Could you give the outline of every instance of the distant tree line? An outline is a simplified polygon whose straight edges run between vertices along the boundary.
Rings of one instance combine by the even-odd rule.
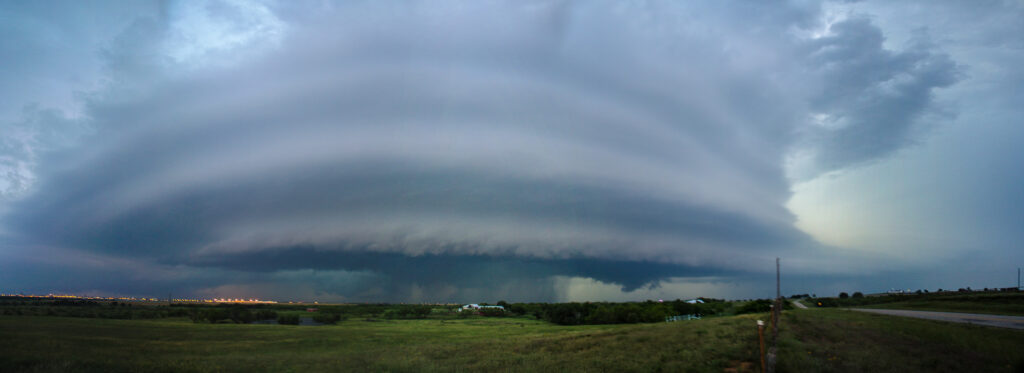
[[[701,302],[689,303],[682,300],[615,303],[603,302],[571,303],[510,303],[503,300],[496,303],[503,308],[484,308],[468,312],[449,305],[395,304],[316,305],[313,311],[310,304],[209,304],[177,303],[169,305],[137,304],[122,302],[100,302],[85,300],[53,300],[7,299],[0,298],[0,315],[25,315],[133,319],[146,319],[172,317],[186,318],[197,323],[246,323],[273,320],[280,324],[298,324],[305,314],[320,324],[335,324],[343,320],[358,318],[367,320],[384,319],[403,319],[487,317],[529,317],[563,325],[663,322],[667,316],[696,315],[704,316],[767,312],[771,303],[768,299],[743,302],[728,302],[720,299],[700,298]]]
[[[181,309],[172,309],[167,307],[137,306],[127,302],[100,302],[88,300],[68,300],[62,299],[50,300],[5,299],[0,301],[0,315],[45,316],[116,319],[154,319],[170,317],[183,317],[188,315],[188,311]]]
[[[392,319],[421,319],[426,317],[431,314],[432,307],[427,305],[398,305],[387,309],[381,314],[383,318]]]
[[[936,292],[929,292],[925,290],[892,294],[865,296],[860,292],[855,292],[851,295],[845,292],[839,293],[837,297],[810,298],[805,302],[808,306],[829,307],[851,307],[875,304],[881,304],[914,300],[915,301],[933,300],[944,301],[963,301],[968,302],[981,300],[992,303],[1011,302],[1019,302],[1020,298],[1012,295],[1017,291],[1005,291],[1001,289],[994,289],[984,292],[974,292],[963,289],[963,291],[944,291],[940,289]]]

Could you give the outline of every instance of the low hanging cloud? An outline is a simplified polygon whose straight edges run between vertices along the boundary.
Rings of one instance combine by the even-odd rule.
[[[718,22],[730,14],[719,5],[658,4],[606,6],[584,3],[484,3],[472,4],[346,4],[311,11],[274,8],[274,18],[259,9],[240,13],[246,22],[265,22],[246,38],[204,42],[212,51],[154,52],[152,40],[175,37],[173,19],[149,19],[135,23],[106,56],[119,81],[87,101],[88,120],[95,133],[71,148],[46,154],[33,193],[12,203],[3,221],[21,242],[130,259],[160,266],[223,272],[197,292],[252,291],[254,284],[326,273],[370,273],[366,291],[318,286],[320,292],[347,293],[348,299],[428,298],[431,291],[452,299],[510,283],[550,286],[552,276],[586,277],[633,290],[670,278],[739,274],[782,253],[811,255],[822,247],[792,226],[794,218],[784,206],[790,194],[784,159],[806,139],[806,107],[843,123],[812,141],[818,173],[883,156],[906,144],[913,122],[929,108],[932,89],[954,83],[955,65],[923,43],[903,53],[883,50],[878,29],[862,19],[832,25],[832,35],[809,41],[790,30],[816,26],[815,8],[740,5],[749,22]],[[265,38],[274,42],[227,65],[203,61],[259,44]],[[808,65],[816,84],[789,87]],[[820,87],[822,94],[805,104],[806,87]],[[556,291],[533,293],[533,297],[556,297]]]

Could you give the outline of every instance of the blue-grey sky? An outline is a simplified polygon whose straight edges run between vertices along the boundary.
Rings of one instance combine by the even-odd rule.
[[[784,294],[898,289],[1013,286],[1017,267],[1024,264],[1024,114],[1024,3],[1017,1],[734,1],[683,2],[657,1],[292,2],[225,0],[221,1],[0,2],[0,288],[4,291],[259,298],[334,301],[491,301],[632,300],[697,297],[745,298],[773,296],[774,257],[782,257]]]

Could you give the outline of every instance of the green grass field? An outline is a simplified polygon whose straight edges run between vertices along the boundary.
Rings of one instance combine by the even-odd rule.
[[[691,322],[589,326],[559,326],[534,320],[514,318],[474,318],[462,320],[402,320],[370,322],[359,320],[344,321],[335,326],[309,327],[274,325],[195,324],[185,320],[112,320],[52,317],[20,317],[0,316],[0,365],[6,369],[29,371],[295,371],[450,371],[457,370],[574,371],[696,371],[717,372],[741,366],[752,369],[757,357],[756,331],[752,316],[728,317]]]
[[[272,371],[276,372],[325,371],[669,371],[694,372],[757,371],[759,364],[755,319],[768,319],[765,313],[670,323],[562,326],[525,318],[492,318],[397,320],[348,320],[333,326],[307,327],[302,326],[194,323],[182,318],[146,320],[126,320],[28,316],[0,316],[0,371]],[[963,325],[820,308],[786,311],[780,328],[779,372],[898,372],[1021,371],[1024,367],[1024,331]]]

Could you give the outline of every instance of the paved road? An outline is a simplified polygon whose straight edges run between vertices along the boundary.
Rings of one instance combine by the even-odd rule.
[[[882,309],[852,309],[850,310],[897,316],[911,317],[952,322],[966,323],[998,327],[1018,329],[1024,329],[1024,316],[1011,316],[965,313],[922,311]]]
[[[802,302],[798,299],[799,300],[794,300],[792,303],[798,308],[803,309],[807,309],[808,307],[802,304]]]

